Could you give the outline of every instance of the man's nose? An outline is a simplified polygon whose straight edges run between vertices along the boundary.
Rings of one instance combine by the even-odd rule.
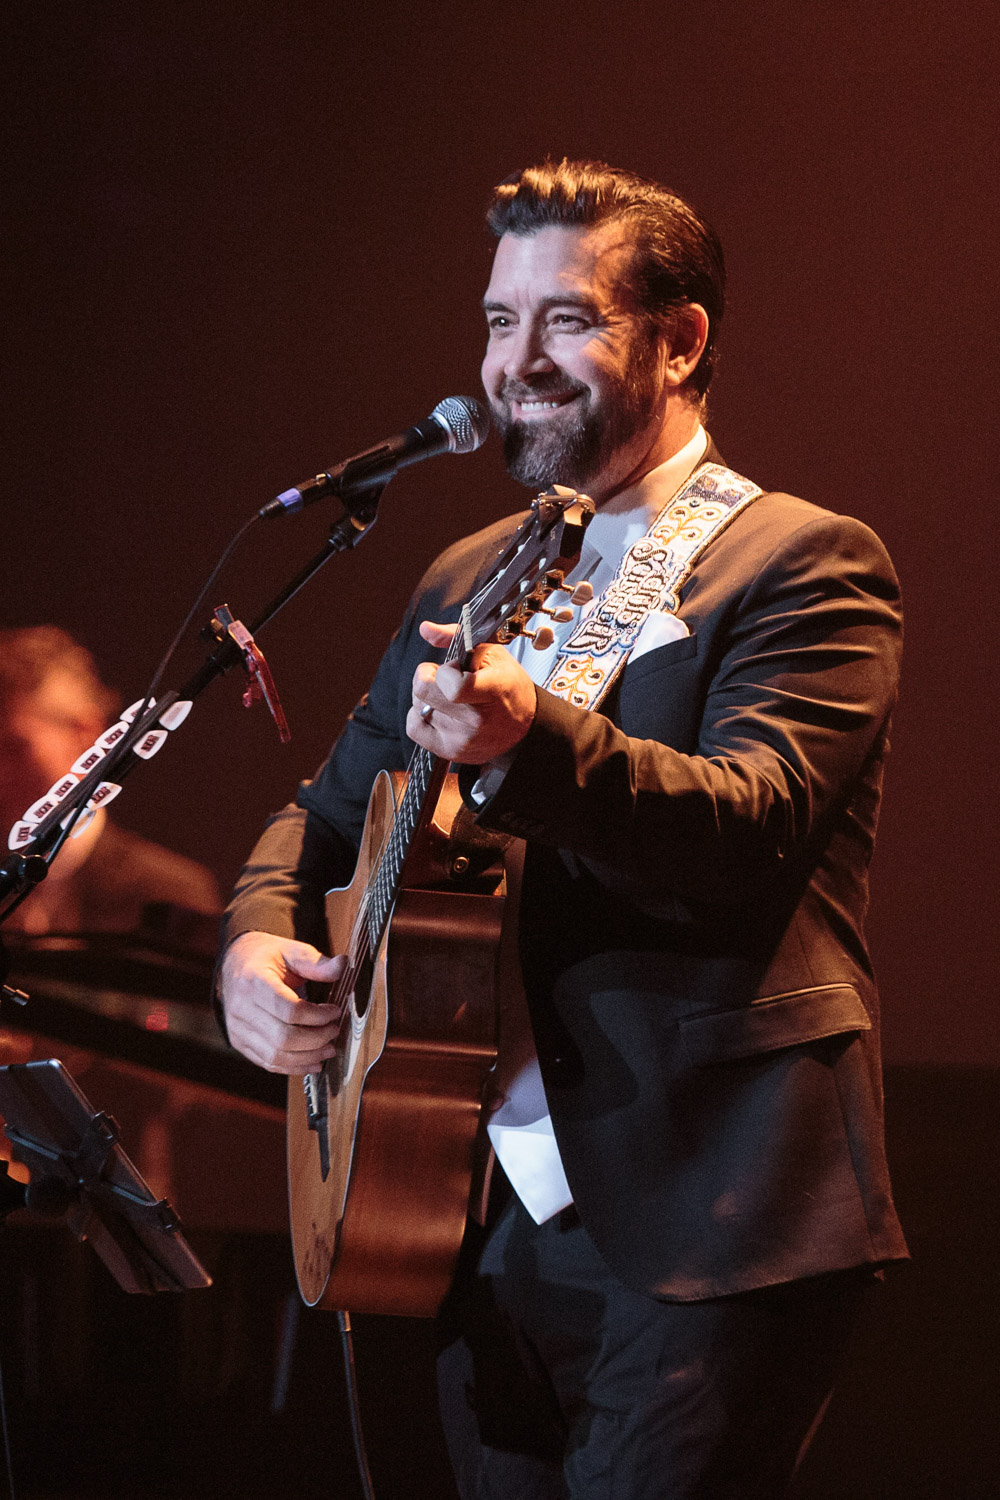
[[[505,376],[510,379],[524,380],[530,376],[550,372],[556,365],[548,353],[540,330],[529,325],[521,325],[507,347],[504,369]]]

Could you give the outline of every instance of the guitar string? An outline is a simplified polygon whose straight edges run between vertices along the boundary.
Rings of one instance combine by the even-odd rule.
[[[407,766],[405,789],[394,814],[391,827],[377,857],[377,863],[352,931],[352,941],[360,926],[364,933],[354,959],[338,981],[330,1001],[345,1013],[362,965],[371,954],[374,924],[376,943],[380,941],[409,846],[423,811],[422,804],[439,758],[419,745],[414,751]],[[494,574],[465,607],[463,613],[467,614],[469,635],[474,634],[479,624],[476,612],[495,586],[498,576]],[[468,649],[457,632],[446,652],[444,664],[451,664]],[[521,551],[529,543],[527,534],[519,543],[515,537],[507,550]],[[518,604],[535,585],[525,577],[520,581],[525,584],[518,596]],[[380,902],[375,923],[371,920],[372,898],[379,895]],[[400,830],[405,815],[408,825],[405,844],[401,849],[402,837]],[[387,874],[391,852],[393,865],[400,861],[391,878]],[[420,784],[418,794],[413,789]]]
[[[414,751],[407,767],[405,788],[378,856],[375,872],[359,911],[354,930],[362,929],[361,947],[336,986],[332,1002],[345,1011],[361,967],[372,951],[373,924],[379,941],[409,846],[423,808],[412,803],[422,803],[439,758],[419,745]],[[473,635],[476,627],[475,612],[496,581],[492,578],[466,606],[469,633]],[[450,664],[462,656],[467,648],[457,632],[446,652],[445,663]],[[372,897],[378,895],[379,901],[374,925],[372,919]],[[405,847],[400,831],[404,818],[408,824]],[[390,863],[397,867],[390,879],[388,872]]]

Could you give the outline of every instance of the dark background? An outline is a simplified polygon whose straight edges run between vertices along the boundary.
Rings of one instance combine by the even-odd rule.
[[[490,251],[481,212],[493,182],[544,153],[602,156],[677,186],[715,222],[727,249],[731,291],[710,425],[730,464],[760,482],[861,517],[884,537],[901,575],[909,610],[905,676],[875,875],[871,936],[883,986],[889,1059],[1000,1062],[992,989],[993,736],[990,732],[995,483],[985,437],[994,420],[997,30],[993,5],[722,3],[591,6],[565,3],[350,8],[320,3],[97,6],[57,1],[4,6],[9,163],[4,612],[10,623],[60,622],[81,637],[128,700],[138,695],[224,542],[250,510],[307,474],[419,419],[446,393],[476,392]],[[265,641],[295,736],[283,750],[263,712],[243,713],[235,680],[214,685],[186,729],[118,802],[122,821],[208,861],[228,886],[261,822],[315,765],[363,687],[421,569],[448,540],[522,504],[492,444],[475,457],[434,461],[397,479],[363,551],[333,564],[268,632]],[[216,592],[246,618],[323,538],[329,517],[315,512],[259,530]]]
[[[281,488],[425,415],[445,393],[476,393],[490,250],[481,215],[492,183],[544,154],[596,155],[675,185],[713,220],[727,249],[731,294],[709,424],[729,463],[758,481],[862,518],[884,538],[901,574],[908,610],[907,657],[874,879],[870,934],[883,992],[887,1059],[898,1066],[953,1069],[951,1089],[911,1090],[907,1116],[952,1145],[934,1166],[940,1191],[969,1160],[969,1132],[987,1162],[1000,1040],[995,1015],[993,629],[995,480],[985,441],[995,422],[997,37],[994,5],[766,1],[592,5],[556,0],[444,6],[212,3],[131,6],[12,2],[2,15],[8,165],[4,475],[5,623],[60,622],[81,638],[128,700],[138,696],[216,556],[242,519]],[[262,821],[315,765],[366,682],[421,568],[451,539],[523,504],[491,445],[472,458],[439,460],[405,474],[386,492],[377,529],[353,557],[336,560],[263,638],[294,732],[284,749],[262,709],[246,715],[235,679],[214,685],[159,761],[136,776],[117,806],[123,822],[208,862],[228,885]],[[330,516],[318,509],[257,531],[214,594],[246,619],[323,539]],[[971,1298],[983,1295],[991,1201],[979,1181],[927,1208],[928,1162],[896,1138],[912,1232],[938,1244],[942,1220],[977,1198],[979,1218],[960,1220]],[[894,1356],[897,1364],[927,1358],[926,1387],[902,1439],[931,1421],[940,1387],[976,1358],[966,1298],[966,1332]],[[925,1260],[924,1333],[944,1312]],[[938,1477],[935,1493],[980,1494]],[[169,679],[178,684],[196,657],[188,652]]]

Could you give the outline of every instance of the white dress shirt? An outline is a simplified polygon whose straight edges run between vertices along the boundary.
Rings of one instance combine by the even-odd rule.
[[[555,1139],[526,1011],[522,1005],[514,1028],[501,1026],[500,1047],[487,1129],[491,1144],[510,1182],[536,1223],[542,1223],[573,1202]],[[707,447],[707,435],[701,426],[686,446],[632,487],[607,500],[597,511],[586,532],[579,562],[567,580],[567,592],[582,580],[592,584],[595,601],[614,578],[625,552],[641,537],[702,460]],[[516,639],[507,647],[537,684],[544,684],[555,662],[557,651],[582,616],[578,611],[571,622],[553,625],[556,640],[544,651],[535,651],[523,636]],[[647,619],[630,656],[630,660],[688,631],[674,615],[653,613]],[[497,790],[515,752],[486,767],[473,789],[473,798],[483,802]],[[582,607],[583,616],[593,608],[592,603]],[[513,1008],[505,1008],[508,1021]]]

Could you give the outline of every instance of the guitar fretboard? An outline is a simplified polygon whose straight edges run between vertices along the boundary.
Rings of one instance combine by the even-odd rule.
[[[402,873],[413,838],[421,820],[428,792],[439,758],[421,747],[415,751],[409,765],[405,790],[396,811],[391,832],[378,863],[376,872],[371,881],[365,914],[370,952],[377,952],[396,898]]]
[[[441,759],[423,747],[416,747],[409,763],[404,792],[396,809],[391,832],[380,855],[375,873],[370,879],[367,902],[363,914],[367,929],[369,951],[373,954],[377,952],[388,923],[398,892],[401,877],[414,836],[423,818],[428,792]],[[446,654],[445,661],[451,665],[463,658],[473,647],[472,604],[464,606],[458,630]]]

